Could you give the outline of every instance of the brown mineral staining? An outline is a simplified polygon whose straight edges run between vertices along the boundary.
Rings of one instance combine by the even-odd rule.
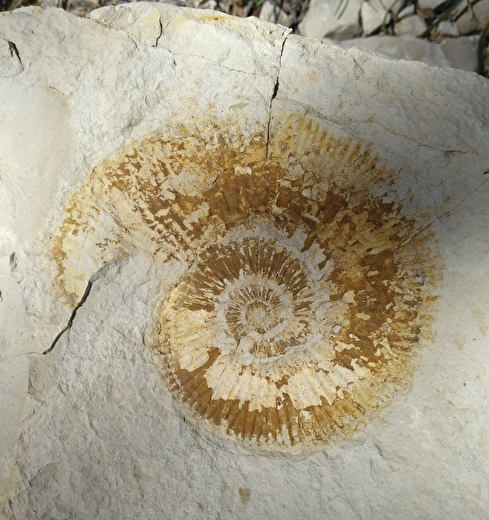
[[[395,174],[379,166],[380,162],[366,142],[335,137],[310,118],[295,115],[274,126],[267,153],[263,135],[244,137],[234,130],[212,127],[209,132],[191,132],[171,140],[154,138],[137,144],[118,160],[104,162],[73,197],[52,252],[59,266],[59,289],[73,303],[81,293],[80,281],[89,277],[89,270],[80,269],[84,254],[89,256],[92,270],[140,248],[152,254],[156,265],[177,262],[183,273],[163,299],[155,341],[160,363],[175,395],[195,423],[246,445],[273,451],[302,451],[347,437],[377,414],[401,389],[409,386],[421,341],[429,337],[434,286],[438,273],[433,236],[416,233],[420,222],[398,200],[372,193],[380,179],[387,184],[395,182]]]
[[[243,505],[245,505],[249,502],[251,495],[251,490],[248,488],[239,488],[239,493],[240,499]]]

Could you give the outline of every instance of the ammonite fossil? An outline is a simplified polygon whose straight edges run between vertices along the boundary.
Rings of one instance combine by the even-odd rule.
[[[216,124],[196,133],[183,130],[170,140],[155,136],[136,144],[114,160],[103,163],[72,198],[52,252],[59,266],[58,288],[74,306],[95,269],[137,249],[147,251],[158,266],[170,265],[168,288],[163,291],[158,323],[154,325],[157,360],[184,412],[199,426],[245,445],[273,451],[292,451],[316,447],[346,436],[374,417],[410,379],[420,341],[429,334],[429,309],[436,273],[432,242],[428,248],[427,235],[417,233],[415,205],[406,206],[384,187],[393,182],[393,173],[382,167],[368,143],[339,136],[304,116],[288,119],[270,139],[260,134],[246,137]]]

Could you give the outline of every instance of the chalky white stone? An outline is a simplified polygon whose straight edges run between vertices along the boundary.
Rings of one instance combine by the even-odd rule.
[[[59,10],[24,9],[0,15],[1,60],[0,99],[0,199],[2,206],[0,260],[1,415],[3,452],[2,515],[7,518],[322,518],[390,518],[473,519],[486,517],[489,450],[480,440],[489,427],[485,393],[488,386],[489,281],[487,259],[489,215],[487,106],[479,101],[489,96],[488,82],[474,74],[385,59],[362,50],[347,49],[291,35],[285,29],[253,19],[242,20],[215,13],[142,3],[97,11],[83,20]]]

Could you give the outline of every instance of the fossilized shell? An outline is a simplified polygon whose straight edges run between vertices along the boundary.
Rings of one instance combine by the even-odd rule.
[[[172,265],[162,303],[155,341],[159,363],[182,407],[195,423],[220,435],[232,437],[244,445],[279,451],[311,448],[348,435],[370,419],[410,381],[420,340],[429,335],[429,307],[437,274],[433,239],[428,248],[426,233],[419,233],[415,204],[408,207],[380,187],[395,183],[395,174],[382,166],[370,145],[329,130],[304,115],[286,118],[269,137],[264,133],[246,137],[221,124],[184,132],[170,140],[155,136],[135,144],[117,159],[102,163],[72,198],[52,252],[59,267],[58,289],[73,306],[82,295],[88,278],[100,267],[137,249],[148,251],[156,265]]]

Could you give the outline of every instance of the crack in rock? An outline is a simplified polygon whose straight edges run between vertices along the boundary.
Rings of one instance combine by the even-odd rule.
[[[279,81],[283,55],[286,41],[290,32],[284,32],[284,38],[282,43],[279,61],[279,65],[273,92],[270,100],[269,109],[269,115],[267,128],[266,151],[266,158],[270,157],[269,156],[269,150],[270,130],[272,115],[272,104],[278,93],[279,87]]]
[[[87,299],[91,291],[93,283],[89,280],[85,292],[77,305],[73,311],[69,319],[67,324],[58,334],[53,341],[50,347],[41,354],[45,355],[49,354],[55,347],[65,332],[70,330],[72,326],[77,313],[79,309],[83,306]]]
[[[156,38],[155,42],[154,47],[158,47],[158,45],[159,41],[163,34],[163,24],[161,19],[159,19],[159,26],[160,30],[159,34]]]
[[[17,47],[15,43],[11,41],[8,41],[9,48],[11,56],[14,57],[14,55],[16,56],[22,67],[23,69],[23,64],[21,59],[20,54]]]

